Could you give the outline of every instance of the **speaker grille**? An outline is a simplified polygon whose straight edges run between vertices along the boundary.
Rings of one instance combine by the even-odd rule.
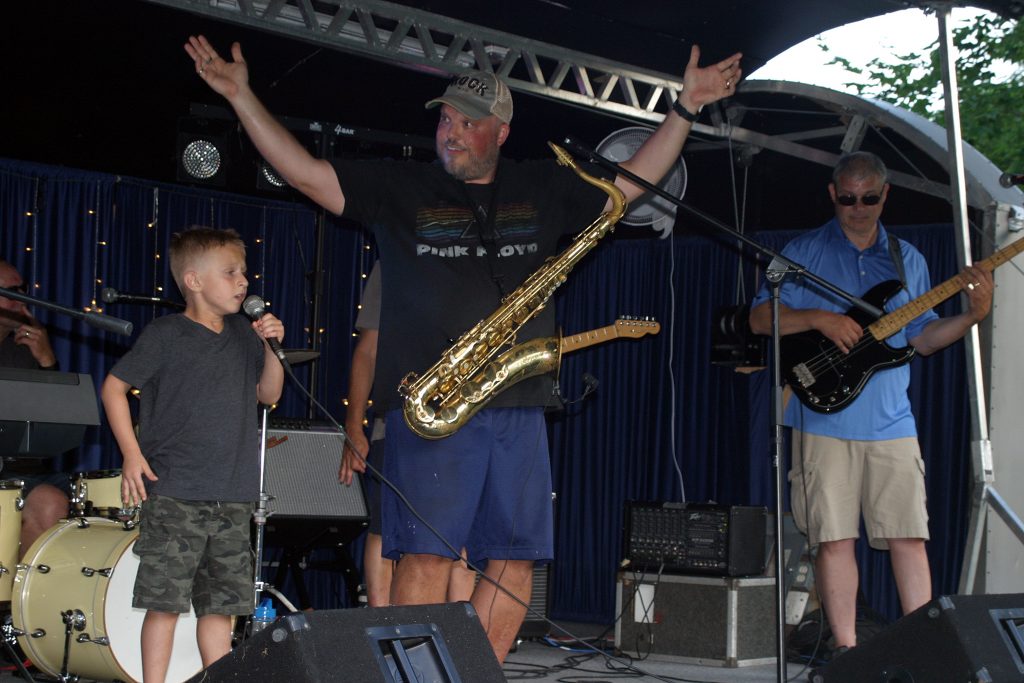
[[[338,482],[338,473],[344,442],[343,435],[333,431],[295,430],[270,430],[266,454],[265,481],[266,489],[271,498],[268,504],[269,512],[277,518],[307,518],[337,520],[364,520],[368,518],[367,509],[361,478],[356,473],[352,486],[346,486]]]

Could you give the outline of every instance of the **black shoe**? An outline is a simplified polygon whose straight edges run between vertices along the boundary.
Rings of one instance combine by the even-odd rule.
[[[833,660],[842,655],[848,652],[852,649],[850,646],[841,646],[834,649],[831,654],[830,660]]]

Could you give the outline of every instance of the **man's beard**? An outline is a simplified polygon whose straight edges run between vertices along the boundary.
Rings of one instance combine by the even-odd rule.
[[[452,157],[439,153],[439,155],[443,160],[445,170],[454,178],[463,182],[467,182],[479,179],[491,173],[497,164],[500,149],[494,146],[484,157],[477,157],[467,153],[463,164],[457,165]]]

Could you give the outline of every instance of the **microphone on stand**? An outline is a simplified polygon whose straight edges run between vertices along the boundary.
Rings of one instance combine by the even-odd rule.
[[[590,163],[600,163],[600,160],[604,160],[597,153],[581,143],[571,136],[565,136],[562,141],[563,146],[577,156]]]
[[[247,316],[255,322],[267,314],[265,301],[258,295],[249,295],[243,302],[242,309]],[[284,351],[278,339],[271,337],[265,339],[274,354],[275,354],[286,369],[290,370],[290,366]]]
[[[106,287],[101,290],[101,299],[104,303],[111,304],[115,303],[148,304],[162,306],[182,310],[186,307],[182,304],[157,297],[123,293],[111,287]]]
[[[1010,188],[1016,185],[1024,184],[1024,174],[1019,174],[1003,173],[999,179],[999,184],[1005,188]]]

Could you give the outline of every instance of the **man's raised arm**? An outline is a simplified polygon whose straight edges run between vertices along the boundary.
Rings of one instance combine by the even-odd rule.
[[[234,110],[245,130],[264,159],[293,187],[330,212],[338,215],[344,210],[345,198],[333,169],[327,161],[313,157],[273,116],[251,90],[248,80],[248,72],[239,43],[233,43],[231,50],[232,62],[221,58],[204,36],[191,36],[183,48],[194,61],[196,73],[216,92],[224,97]]]

